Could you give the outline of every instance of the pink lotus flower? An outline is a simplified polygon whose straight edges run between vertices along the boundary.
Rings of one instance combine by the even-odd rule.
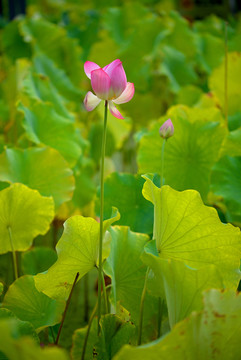
[[[119,119],[123,119],[123,117],[117,109],[114,104],[120,104],[125,103],[130,101],[134,95],[134,84],[127,81],[125,72],[122,63],[118,58],[111,63],[107,65],[102,69],[95,62],[86,61],[84,65],[84,70],[88,78],[90,78],[92,87],[96,95],[94,95],[90,90],[86,95],[84,101],[84,105],[87,111],[91,111],[103,100],[108,101],[109,109],[112,115]]]
[[[159,132],[161,137],[165,139],[169,139],[168,138],[173,136],[174,132],[174,127],[172,122],[171,119],[168,119],[168,120],[164,122],[164,124],[160,127]]]

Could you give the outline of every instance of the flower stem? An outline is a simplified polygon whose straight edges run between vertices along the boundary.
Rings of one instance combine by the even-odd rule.
[[[100,329],[101,307],[101,294],[102,272],[102,255],[103,233],[103,223],[104,201],[104,169],[105,147],[106,143],[107,121],[107,117],[108,103],[106,100],[105,102],[104,120],[103,133],[102,140],[101,161],[101,167],[100,171],[101,175],[100,192],[100,225],[99,246],[99,267],[98,272],[99,270],[98,277],[98,334],[100,333]]]
[[[149,274],[150,269],[148,266],[145,277],[144,285],[141,297],[140,310],[139,324],[138,335],[138,345],[141,345],[142,330],[143,324],[143,319],[144,303],[147,287],[148,274]]]
[[[75,277],[74,283],[73,284],[68,298],[66,304],[62,318],[60,326],[58,332],[55,342],[55,345],[58,345],[58,343],[61,332],[66,315],[71,299],[73,292],[75,286],[79,276],[79,272],[78,272]]]
[[[225,108],[225,117],[226,125],[228,128],[228,49],[227,42],[228,44],[227,33],[227,27],[228,23],[226,21],[225,24],[225,63],[224,80],[224,84]]]
[[[166,139],[163,140],[161,155],[161,188],[163,185],[163,181],[164,175],[163,177],[164,169],[164,154]]]
[[[7,228],[8,230],[9,238],[12,251],[12,254],[13,264],[14,271],[15,281],[18,277],[18,271],[17,262],[16,253],[14,249],[12,235],[11,227],[9,225]]]
[[[89,335],[91,327],[96,311],[97,311],[98,301],[97,301],[95,306],[93,310],[89,319],[89,321],[87,329],[84,340],[82,353],[81,358],[81,360],[84,360],[85,356],[86,349]]]

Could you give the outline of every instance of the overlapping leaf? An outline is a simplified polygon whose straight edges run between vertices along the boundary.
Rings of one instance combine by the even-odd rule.
[[[140,175],[113,173],[105,180],[104,191],[105,195],[104,210],[104,217],[107,218],[110,214],[111,205],[117,207],[122,215],[117,224],[129,226],[131,230],[144,233],[152,233],[153,221],[153,208],[151,204],[142,197],[142,189],[144,182]],[[97,208],[99,212],[99,198],[98,196],[97,204]]]
[[[162,168],[162,140],[159,135],[159,129],[162,124],[167,118],[171,118],[175,128],[174,136],[168,140],[165,147],[164,166],[164,174],[165,182],[177,190],[194,189],[199,191],[204,199],[209,189],[211,168],[218,159],[221,146],[225,136],[226,131],[222,124],[222,118],[220,112],[216,108],[204,109],[190,108],[183,106],[176,106],[169,110],[166,117],[154,124],[150,131],[141,138],[138,154],[139,173],[143,173],[148,172],[161,174]]]
[[[77,272],[79,273],[79,278],[83,277],[88,272],[93,268],[98,265],[99,224],[97,221],[91,218],[80,216],[73,216],[66,221],[64,225],[64,232],[56,247],[58,258],[57,262],[44,274],[39,274],[35,277],[35,281],[37,289],[44,292],[48,296],[59,299],[66,299],[68,296]],[[104,222],[104,232],[115,221],[119,219],[119,214],[116,208],[112,216],[112,217]],[[107,255],[104,248],[103,259]]]
[[[182,261],[187,265],[193,268],[198,269],[211,264],[216,265],[222,276],[225,286],[235,288],[237,287],[240,276],[239,268],[241,251],[241,237],[240,230],[229,224],[224,224],[220,221],[217,213],[215,209],[204,205],[198,192],[191,190],[179,192],[168,186],[163,186],[161,189],[155,186],[151,180],[146,177],[146,182],[143,189],[143,196],[154,204],[154,226],[153,237],[156,241],[157,249],[161,258],[178,260]]]
[[[212,188],[213,193],[222,197],[227,208],[227,212],[226,214],[228,221],[236,222],[240,224],[241,222],[241,205],[240,201],[241,197],[241,183],[240,179],[241,167],[241,157],[235,157],[225,156],[214,166],[212,174]]]
[[[33,325],[35,329],[39,331],[45,327],[54,325],[61,321],[62,315],[64,309],[65,303],[51,299],[47,296],[36,289],[33,276],[25,275],[25,276],[18,278],[9,288],[4,298],[3,306],[13,312],[20,320],[29,321]]]
[[[0,192],[0,253],[5,253],[9,251],[23,251],[28,249],[32,244],[34,238],[40,234],[44,235],[48,231],[50,224],[54,217],[54,203],[52,198],[44,197],[40,195],[38,191],[29,189],[26,185],[16,183]]]
[[[199,313],[194,312],[190,317],[177,324],[169,334],[158,341],[141,347],[135,347],[125,346],[114,358],[114,360],[154,360],[158,358],[162,358],[168,360],[178,359],[179,360],[189,360],[196,359],[203,360],[207,359],[220,360],[237,360],[240,356],[240,350],[239,345],[240,341],[241,319],[241,296],[230,290],[224,292],[220,292],[216,290],[211,290],[204,295],[204,308],[203,312]]]
[[[72,172],[67,163],[56,150],[49,148],[30,148],[23,150],[11,148],[13,149],[7,148],[0,156],[0,180],[12,183],[20,182],[28,186],[33,189],[37,189],[41,195],[48,196],[53,196],[56,207],[57,207],[64,202],[71,199],[74,188],[74,179]]]
[[[58,114],[53,107],[54,106],[44,103],[36,102],[31,104],[28,108],[20,104],[18,109],[24,113],[23,125],[25,129],[28,138],[37,145],[44,145],[49,146],[59,151],[62,156],[69,162],[71,167],[76,163],[81,154],[81,149],[79,140],[74,126],[71,120]]]

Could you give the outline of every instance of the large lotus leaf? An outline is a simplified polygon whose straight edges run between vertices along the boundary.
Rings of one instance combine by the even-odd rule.
[[[188,60],[192,59],[196,56],[197,50],[197,42],[195,34],[192,30],[189,23],[187,19],[186,19],[177,12],[175,11],[171,11],[166,15],[162,14],[162,21],[169,30],[169,32],[164,39],[164,43],[179,51],[184,54]]]
[[[235,157],[236,156],[241,156],[241,127],[231,132],[230,132],[227,137],[223,145],[222,151],[222,155],[227,155]]]
[[[105,360],[112,360],[114,355],[119,351],[122,346],[129,343],[135,331],[135,326],[130,322],[126,322],[124,321],[116,315],[112,314],[109,314],[102,317],[100,322],[101,330],[99,340],[96,345],[95,350],[98,359]]]
[[[152,245],[150,242],[146,247],[142,259],[153,271],[155,275],[155,294],[161,296],[164,290],[168,310],[169,322],[171,327],[178,322],[189,316],[191,312],[195,310],[198,311],[203,308],[202,297],[202,291],[212,288],[223,288],[221,277],[216,266],[214,265],[204,266],[197,270],[193,269],[186,265],[183,262],[172,259],[164,259],[159,256],[157,256],[151,251]]]
[[[49,267],[57,260],[57,256],[56,252],[52,249],[48,247],[44,247],[42,246],[40,247],[35,247],[26,252],[21,254],[21,266],[24,274],[27,275],[35,275],[38,273],[48,270]]]
[[[166,45],[162,47],[163,56],[163,60],[160,66],[160,73],[167,76],[169,80],[170,87],[174,93],[178,93],[181,87],[188,84],[197,82],[197,76],[193,68],[192,64],[187,62],[186,56],[181,52],[170,46]]]
[[[94,177],[96,168],[93,160],[87,157],[83,157],[76,166],[73,170],[75,177],[75,190],[73,196],[72,201],[77,207],[82,208],[88,204],[92,201],[95,195],[96,191],[96,185],[94,181]]]
[[[0,297],[2,294],[4,289],[4,285],[1,281],[0,283]]]
[[[40,195],[38,191],[29,189],[26,185],[16,183],[0,192],[0,253],[5,253],[9,251],[26,251],[32,244],[33,239],[39,234],[43,235],[47,232],[54,217],[54,203],[52,198],[44,197]]]
[[[74,178],[72,174],[72,170],[69,168],[67,163],[55,149],[49,148],[29,148],[24,150],[16,149],[12,149],[8,148],[0,156],[0,180],[12,183],[19,182],[23,183],[31,188],[36,189],[44,196],[53,196],[56,207],[65,202],[71,199],[74,188]]]
[[[239,52],[233,52],[228,54],[228,76],[227,80],[228,86],[227,92],[228,98],[228,115],[234,115],[236,112],[241,111],[241,107],[240,96],[241,87],[239,79],[241,78],[241,57]],[[225,90],[224,83],[225,65],[224,60],[221,65],[213,71],[209,79],[209,85],[210,89],[219,99],[221,107],[224,109],[225,105]]]
[[[241,222],[241,205],[240,201],[241,197],[241,183],[240,179],[241,167],[241,157],[233,157],[225,156],[218,161],[215,165],[213,169],[212,176],[212,184],[211,188],[215,195],[218,195],[222,197],[227,208],[227,214],[226,214],[228,221]]]
[[[18,278],[9,288],[4,298],[3,306],[13,312],[20,320],[29,321],[33,325],[35,329],[39,331],[48,326],[53,326],[61,321],[62,315],[64,309],[65,303],[61,301],[54,300],[50,298],[36,289],[33,276],[29,275],[25,275],[25,276]]]
[[[114,358],[114,360],[153,360],[160,359],[171,360],[175,359],[182,360],[191,360],[195,359],[202,360],[210,359],[215,360],[236,360],[240,358],[240,342],[241,320],[241,295],[237,295],[236,292],[229,290],[222,292],[213,289],[204,294],[204,310],[200,313],[195,312],[188,318],[177,324],[170,333],[158,341],[140,347],[136,347],[125,346]]]
[[[22,337],[25,336],[30,336],[38,343],[39,343],[39,339],[38,335],[35,330],[33,325],[29,322],[27,321],[23,321],[17,318],[13,312],[5,308],[1,307],[0,310],[0,322],[3,320],[7,320],[6,322],[6,326],[10,331],[11,335],[16,338]],[[0,359],[2,360],[1,356]]]
[[[72,39],[68,37],[64,28],[59,26],[40,18],[38,19],[25,19],[21,24],[21,32],[23,33],[25,41],[32,44],[35,51],[36,52],[40,51],[46,53],[48,57],[55,61],[60,68],[65,70],[73,83],[78,85],[80,81],[80,76],[82,68],[82,65],[80,60],[81,50],[77,43],[77,39]]]
[[[17,108],[24,113],[24,117],[23,122],[23,126],[27,134],[27,137],[33,142],[38,145],[46,145],[58,150],[63,157],[69,162],[71,167],[76,163],[81,154],[80,142],[77,135],[74,125],[71,120],[69,120],[57,113],[52,105],[39,102],[35,102],[26,107],[21,104]]]
[[[71,350],[71,357],[73,360],[77,360],[81,359],[82,352],[88,325],[84,328],[78,329],[74,332],[73,337],[73,342]],[[92,359],[93,355],[93,351],[94,347],[98,340],[97,329],[97,318],[94,318],[89,334],[85,354],[85,359]]]
[[[220,39],[208,33],[204,33],[206,34],[199,34],[196,39],[197,39],[198,49],[199,47],[198,61],[207,74],[211,74],[212,70],[219,66],[223,59],[224,55],[224,50],[223,39]]]
[[[47,273],[35,275],[35,281],[37,289],[44,292],[48,296],[59,299],[66,299],[68,296],[77,272],[79,273],[79,279],[96,266],[98,265],[99,233],[100,224],[95,219],[88,217],[78,216],[78,215],[69,218],[64,224],[64,232],[56,247],[58,259],[54,265],[50,267]],[[114,221],[118,220],[120,216],[116,208],[112,216],[112,217],[104,222],[104,233]],[[104,250],[103,259],[106,255]]]
[[[19,31],[19,25],[21,21],[20,17],[15,19],[7,24],[4,28],[4,30],[2,34],[2,47],[5,55],[6,55],[14,61],[19,58],[26,58],[31,56],[31,49],[30,45],[25,42],[24,41]]]
[[[148,240],[148,236],[143,234],[131,232],[127,226],[115,226],[109,230],[112,238],[111,245],[111,252],[104,265],[104,269],[108,276],[110,276],[112,281],[111,300],[115,309],[118,301],[130,314],[132,320],[138,327],[139,321],[140,304],[147,268],[143,263],[140,257],[143,251],[145,245]],[[148,340],[154,335],[150,330],[150,324],[154,324],[157,314],[157,300],[147,293],[146,295],[144,309],[144,337]]]
[[[75,87],[69,78],[64,70],[59,68],[51,59],[42,53],[38,52],[36,56],[34,56],[33,61],[34,68],[36,72],[49,78],[53,87],[58,90],[58,92],[66,98],[71,101],[79,101],[81,95],[81,91]]]
[[[236,228],[230,224],[223,224],[219,219],[217,212],[214,208],[208,207],[204,205],[199,193],[193,190],[188,190],[181,192],[175,190],[168,186],[163,186],[161,189],[155,186],[151,180],[146,177],[146,182],[143,188],[143,196],[154,204],[154,226],[153,237],[156,241],[158,253],[161,258],[178,260],[182,261],[187,265],[193,268],[198,269],[206,265],[216,265],[221,274],[225,286],[229,287],[236,288],[240,278],[239,265],[240,267],[241,244],[241,238],[240,229]]]
[[[130,226],[130,229],[137,232],[148,233],[152,233],[153,223],[153,211],[152,206],[142,195],[142,189],[144,182],[140,175],[112,173],[106,178],[104,188],[104,194],[105,198],[104,205],[104,218],[109,218],[111,206],[117,207],[122,215],[117,224]],[[100,201],[99,198],[100,194],[98,192],[97,207],[99,212]]]
[[[169,139],[165,145],[164,164],[164,173],[165,183],[177,190],[194,189],[199,191],[204,199],[208,192],[209,188],[211,168],[218,159],[220,148],[226,133],[225,129],[221,123],[222,118],[219,110],[215,108],[204,109],[190,108],[180,105],[171,108],[168,112],[166,117],[154,123],[150,131],[141,138],[138,154],[138,164],[140,173],[156,173],[161,174],[162,168],[162,148],[163,140],[159,134],[159,128],[167,118],[171,118],[175,128],[174,136]]]
[[[74,121],[74,117],[67,109],[67,101],[64,97],[60,95],[57,89],[47,76],[43,74],[37,74],[32,70],[27,73],[25,77],[20,84],[21,88],[20,89],[20,97],[24,104],[24,105],[28,104],[30,98],[36,100],[40,100],[51,103],[54,107],[57,113],[67,119]],[[24,59],[20,59],[17,63],[27,61]]]
[[[27,336],[23,337],[19,337],[16,331],[16,326],[15,321],[17,320],[12,319],[9,327],[9,320],[4,320],[0,321],[0,331],[1,335],[0,340],[0,351],[6,356],[2,359],[13,360],[25,360],[29,359],[34,360],[43,360],[41,359],[50,360],[69,360],[69,358],[65,351],[56,347],[49,347],[41,348],[31,337]],[[11,331],[10,325],[15,330]]]

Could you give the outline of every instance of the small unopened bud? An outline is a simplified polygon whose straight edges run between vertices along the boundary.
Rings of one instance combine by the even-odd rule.
[[[168,120],[164,122],[164,124],[160,127],[159,132],[161,137],[165,139],[169,139],[168,138],[173,136],[174,132],[174,127],[172,122],[171,119],[168,119]]]

